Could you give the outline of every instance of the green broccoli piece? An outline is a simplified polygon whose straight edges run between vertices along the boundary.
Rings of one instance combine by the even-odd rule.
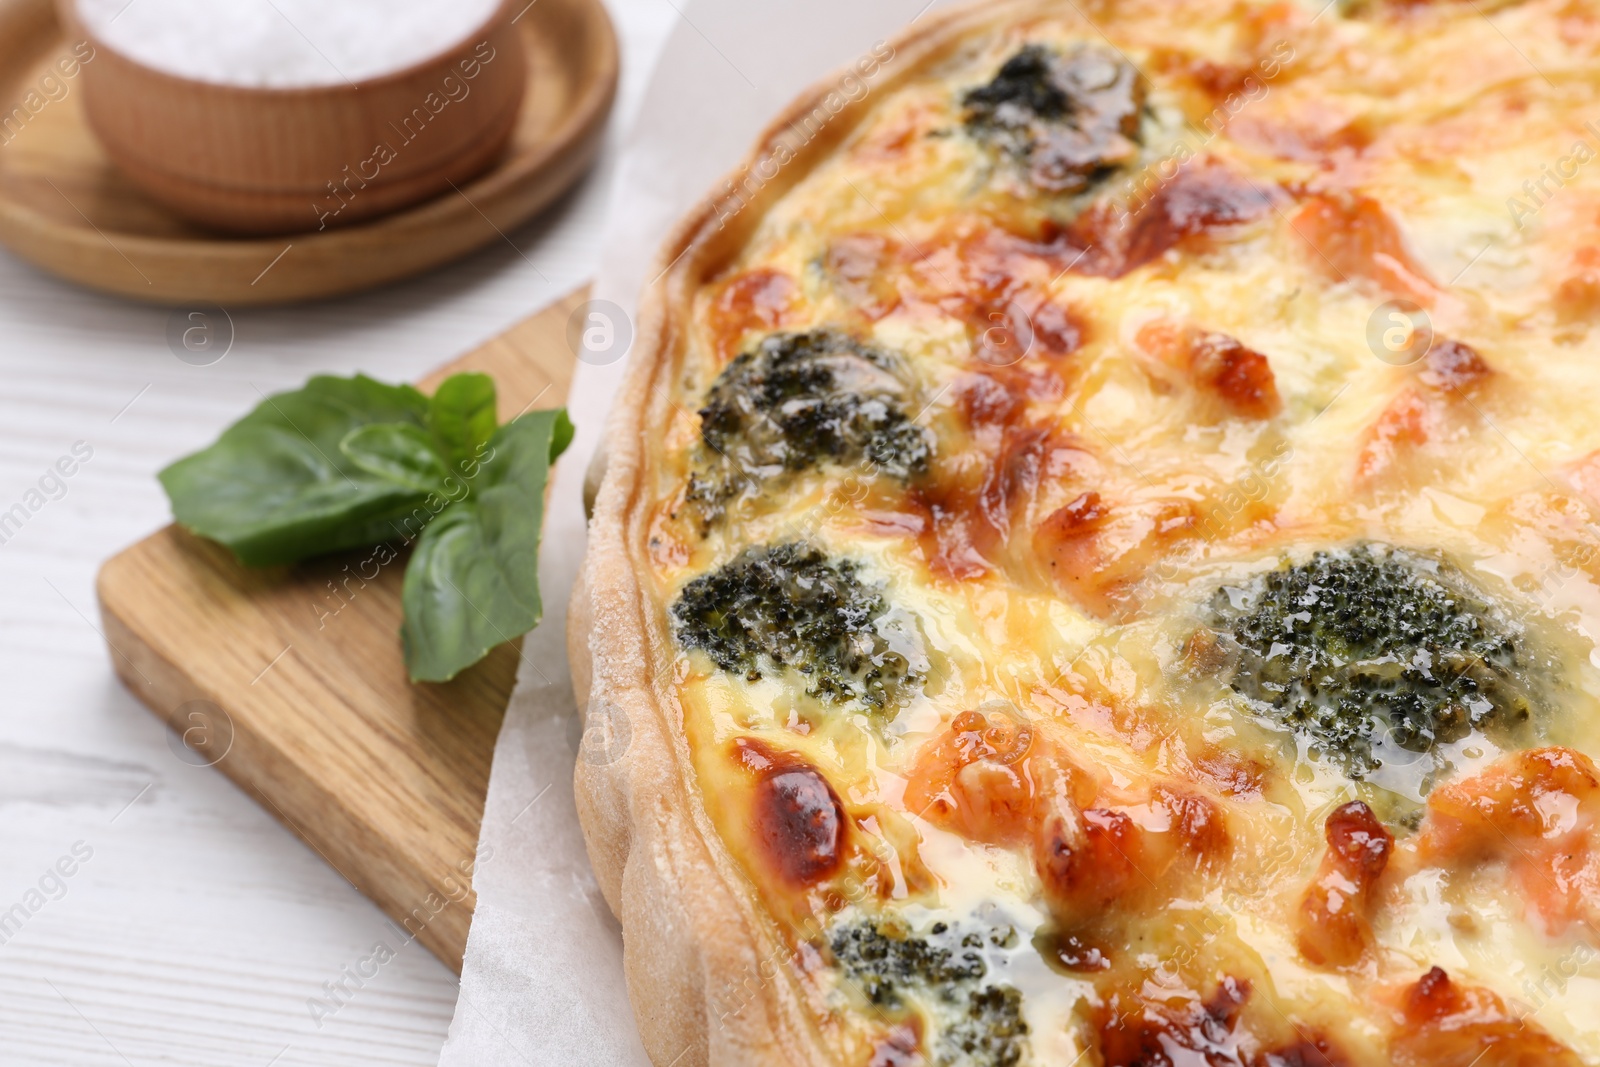
[[[865,919],[836,928],[829,942],[836,962],[874,1005],[899,1007],[902,991],[917,987],[939,990],[958,982],[980,980],[988,971],[982,956],[977,950],[982,939],[973,944],[936,945],[891,920],[876,921]],[[948,924],[938,923],[931,929],[934,938],[949,934]]]
[[[1019,991],[1009,986],[993,986],[971,991],[963,1016],[943,1029],[939,1036],[936,1063],[942,1067],[1013,1067],[1021,1061],[1028,1046],[1029,1028],[1021,1013],[1022,998]]]
[[[913,620],[891,607],[878,588],[862,582],[854,561],[831,562],[818,548],[798,542],[748,548],[722,567],[687,584],[672,607],[677,639],[685,648],[703,650],[720,669],[757,681],[765,674],[793,670],[809,682],[808,694],[835,705],[857,700],[876,711],[892,713],[905,703],[926,677],[927,664],[921,652],[921,636]]]
[[[840,926],[831,933],[830,946],[836,967],[876,1005],[889,1010],[905,1010],[912,999],[941,1006],[934,1016],[939,1025],[935,1067],[1013,1067],[1022,1060],[1028,1045],[1029,1028],[1021,1013],[1022,995],[1011,986],[981,984],[989,970],[980,951],[985,941],[983,934],[958,930],[943,922],[932,925],[927,936],[916,936],[899,920],[862,918]],[[989,941],[998,946],[1015,942],[1014,931],[991,931]]]
[[[1067,85],[1057,77],[1056,64],[1059,56],[1044,45],[1026,45],[1008,59],[990,82],[967,91],[963,97],[966,123],[975,126],[1013,127],[1034,119],[1061,121],[1068,115],[1071,103]]]
[[[905,414],[912,395],[892,357],[837,330],[823,329],[805,333],[779,333],[768,337],[754,350],[740,355],[725,368],[711,388],[701,415],[702,460],[691,479],[687,498],[699,508],[707,526],[721,516],[728,502],[742,494],[753,494],[780,477],[831,462],[843,465],[862,464],[872,472],[905,481],[926,473],[932,453],[932,435]]]
[[[1314,755],[1331,761],[1353,779],[1367,777],[1382,764],[1373,747],[1385,741],[1408,751],[1434,755],[1435,770],[1442,769],[1435,748],[1482,730],[1509,736],[1530,719],[1536,707],[1523,631],[1472,587],[1457,568],[1440,558],[1377,544],[1360,544],[1345,550],[1317,552],[1309,561],[1265,573],[1242,587],[1222,587],[1211,602],[1212,621],[1236,642],[1241,658],[1229,686],[1311,741]]]
[[[1031,182],[1046,192],[1068,195],[1081,194],[1137,158],[1147,86],[1137,70],[1120,55],[1102,47],[1082,46],[1064,55],[1039,45],[1027,45],[1008,59],[990,82],[968,90],[962,97],[964,125],[971,135],[1027,163]]]

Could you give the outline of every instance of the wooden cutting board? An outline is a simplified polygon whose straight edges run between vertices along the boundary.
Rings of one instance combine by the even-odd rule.
[[[366,550],[290,567],[246,569],[221,547],[169,526],[112,558],[101,568],[97,586],[105,634],[117,673],[132,692],[175,731],[174,750],[192,763],[215,765],[323,856],[332,867],[459,973],[472,911],[471,874],[494,747],[517,670],[519,643],[503,646],[449,683],[412,685],[406,677],[399,638],[404,557],[378,569]],[[491,374],[497,382],[502,421],[528,408],[563,404],[575,365],[567,329],[569,317],[588,295],[578,290],[418,383],[427,392],[449,373],[471,369]]]

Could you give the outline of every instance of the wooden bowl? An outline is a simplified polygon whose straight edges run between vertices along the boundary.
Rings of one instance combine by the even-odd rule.
[[[509,0],[458,46],[407,68],[363,81],[302,88],[250,88],[200,81],[153,69],[109,47],[82,24],[74,0],[59,0],[61,20],[96,48],[95,61],[82,66],[84,108],[89,122],[110,157],[136,186],[174,213],[207,227],[239,234],[297,233],[347,225],[417,203],[482,173],[503,152],[517,121],[527,74]]]
[[[491,244],[516,246],[509,236],[583,178],[602,143],[618,79],[619,55],[615,32],[601,0],[538,0],[513,20],[524,52],[527,81],[517,125],[505,153],[483,174],[420,204],[354,225],[283,237],[221,235],[174,215],[132,184],[87,125],[81,83],[88,43],[66,35],[53,0],[0,0],[0,101],[15,101],[23,109],[0,115],[0,243],[25,260],[73,282],[129,298],[170,306],[221,305],[230,309],[334,297],[405,279]]]

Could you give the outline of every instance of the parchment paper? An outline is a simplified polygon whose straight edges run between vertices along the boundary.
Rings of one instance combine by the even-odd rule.
[[[584,350],[568,402],[579,432],[555,475],[540,568],[546,618],[523,644],[523,663],[495,753],[475,874],[477,901],[454,1018],[440,1067],[572,1067],[576,1065],[647,1067],[622,977],[622,933],[597,889],[576,819],[571,777],[582,739],[565,653],[566,602],[582,553],[585,531],[581,502],[582,479],[627,360],[620,357],[640,290],[658,269],[655,253],[674,222],[738,163],[764,125],[801,89],[856,59],[934,6],[926,0],[695,0],[663,0],[682,11],[657,64],[616,172],[595,298],[612,303],[582,324],[597,327],[595,350]]]

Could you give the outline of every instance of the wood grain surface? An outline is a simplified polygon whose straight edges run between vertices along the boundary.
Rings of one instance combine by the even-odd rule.
[[[295,388],[313,373],[368,373],[387,380],[414,380],[505,330],[594,275],[622,136],[640,106],[653,58],[674,27],[693,33],[662,0],[607,0],[625,57],[616,110],[595,170],[536,220],[439,271],[346,298],[280,308],[228,308],[237,334],[230,354],[215,365],[195,366],[170,350],[169,308],[112,298],[58,281],[0,246],[0,509],[10,508],[80,438],[94,447],[94,458],[0,552],[0,805],[7,847],[0,851],[0,912],[10,908],[80,838],[95,849],[67,890],[0,946],[0,1067],[331,1067],[434,1067],[458,1001],[456,975],[419,942],[408,945],[332,1017],[312,1017],[308,1002],[383,941],[400,948],[391,919],[223,773],[179,760],[172,733],[115,676],[93,597],[96,573],[108,558],[171,521],[155,471],[212,440],[265,394]],[[0,149],[0,169],[33,138],[27,131]]]
[[[415,686],[406,679],[399,638],[403,557],[380,569],[366,550],[290,567],[246,570],[222,548],[169,526],[106,562],[97,584],[104,631],[118,676],[143,703],[191,743],[197,762],[214,764],[379,905],[403,929],[459,972],[472,910],[471,873],[495,740],[517,670],[518,643],[507,644],[448,684]],[[559,406],[573,373],[566,322],[587,293],[580,289],[420,382],[425,391],[456,370],[482,370],[496,378],[502,420],[533,407]]]
[[[323,298],[358,291],[419,273],[498,240],[557,199],[586,171],[601,143],[620,73],[614,28],[599,0],[541,0],[524,8],[514,25],[527,54],[527,87],[509,147],[498,163],[477,178],[418,206],[354,226],[269,238],[241,239],[218,236],[178,218],[149,199],[115,168],[89,128],[84,109],[84,78],[98,60],[92,58],[69,77],[60,63],[74,54],[75,44],[65,38],[50,0],[0,0],[0,141],[0,241],[39,267],[96,289],[155,303],[211,302],[236,307]],[[316,225],[308,199],[307,226]]]

